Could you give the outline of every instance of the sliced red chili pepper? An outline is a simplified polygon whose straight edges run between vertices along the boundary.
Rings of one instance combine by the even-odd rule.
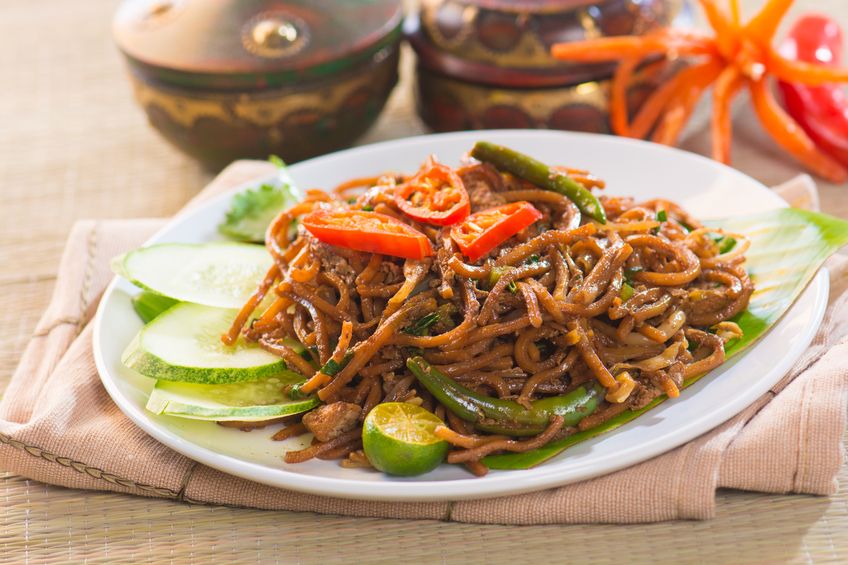
[[[311,234],[324,243],[361,251],[419,260],[433,254],[432,245],[426,236],[412,227],[388,215],[373,212],[357,211],[337,211],[317,210],[303,217],[302,224]]]
[[[840,85],[809,86],[781,81],[779,87],[787,111],[798,123],[819,148],[843,164],[848,166],[848,99]],[[781,46],[781,54],[790,59],[832,67],[838,67],[841,61],[842,45],[842,31],[838,23],[824,15],[810,14],[800,18],[791,29],[788,36]]]
[[[495,208],[484,210],[468,216],[464,221],[451,229],[451,237],[456,243],[464,255],[468,257],[471,261],[475,261],[517,233],[529,226],[542,217],[542,213],[528,202],[518,201]]]
[[[394,196],[397,206],[408,216],[420,222],[442,226],[452,225],[460,221],[470,213],[470,201],[462,180],[451,168],[435,161],[431,156],[421,169],[413,178],[397,187]]]

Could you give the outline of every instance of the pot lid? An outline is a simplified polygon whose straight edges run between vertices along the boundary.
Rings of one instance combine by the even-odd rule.
[[[399,39],[402,9],[400,0],[126,0],[115,15],[113,30],[116,43],[136,69],[168,82],[191,86],[235,87],[277,85],[338,72],[367,58]]]

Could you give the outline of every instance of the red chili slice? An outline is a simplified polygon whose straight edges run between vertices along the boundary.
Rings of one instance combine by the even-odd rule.
[[[470,209],[470,201],[462,180],[451,168],[436,161],[432,156],[413,178],[397,187],[394,196],[397,206],[408,216],[420,222],[441,226],[453,225],[469,215]]]
[[[530,202],[518,201],[495,208],[484,210],[468,216],[462,223],[453,227],[451,231],[451,237],[459,247],[463,254],[467,256],[471,261],[475,261],[520,231],[531,225],[543,216]]]
[[[324,243],[361,251],[419,260],[433,254],[432,245],[426,236],[410,226],[388,215],[373,212],[359,211],[335,211],[317,210],[305,216],[302,220],[302,224],[311,234]]]

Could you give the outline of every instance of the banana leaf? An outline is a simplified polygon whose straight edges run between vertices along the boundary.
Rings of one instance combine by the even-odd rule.
[[[744,336],[727,344],[726,349],[727,358],[737,355],[755,343],[780,319],[795,301],[827,258],[848,243],[848,222],[825,214],[790,208],[783,208],[756,215],[730,218],[709,223],[710,226],[745,235],[752,241],[747,254],[746,268],[755,286],[748,308],[733,319],[744,331]],[[527,469],[548,460],[571,446],[626,424],[665,401],[667,397],[663,394],[641,409],[622,413],[593,428],[570,435],[533,451],[488,456],[482,461],[492,469],[508,470]],[[683,384],[684,389],[708,374],[687,379]]]

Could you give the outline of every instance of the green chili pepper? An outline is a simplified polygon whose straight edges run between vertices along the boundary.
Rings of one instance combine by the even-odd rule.
[[[596,197],[581,184],[562,172],[552,169],[543,163],[523,154],[508,148],[488,142],[477,142],[471,152],[471,156],[483,162],[488,162],[501,171],[506,171],[545,189],[560,193],[574,202],[580,211],[602,224],[606,223],[605,211]]]
[[[620,297],[623,302],[625,302],[631,298],[635,292],[634,288],[628,283],[624,283],[620,291]]]
[[[407,367],[430,393],[449,410],[461,419],[473,423],[477,429],[488,432],[518,436],[535,435],[544,431],[553,415],[563,416],[565,426],[574,426],[596,409],[605,391],[598,383],[591,388],[581,387],[563,396],[549,397],[532,402],[530,410],[514,401],[494,398],[479,394],[461,385],[437,370],[421,357],[414,357],[407,360]]]

